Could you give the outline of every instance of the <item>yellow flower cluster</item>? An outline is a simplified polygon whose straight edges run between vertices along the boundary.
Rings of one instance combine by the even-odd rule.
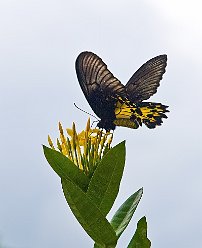
[[[87,128],[80,133],[77,133],[75,125],[73,122],[72,129],[66,129],[67,135],[64,134],[63,127],[59,121],[59,127],[60,137],[57,141],[57,147],[60,152],[71,160],[82,170],[88,175],[91,175],[95,169],[97,164],[101,159],[104,154],[110,149],[113,136],[113,134],[109,132],[103,132],[105,131],[97,128],[93,129],[90,128],[90,119],[88,119],[86,127]],[[48,141],[51,148],[55,150],[55,148],[51,139],[48,135]]]

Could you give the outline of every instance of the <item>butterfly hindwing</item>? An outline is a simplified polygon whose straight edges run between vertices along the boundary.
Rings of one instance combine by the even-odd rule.
[[[161,125],[162,121],[162,118],[166,118],[168,117],[164,114],[169,111],[167,110],[167,106],[160,104],[162,103],[142,102],[138,104],[135,104],[126,99],[123,99],[119,97],[118,101],[116,105],[115,112],[116,119],[114,120],[114,124],[117,126],[123,126],[135,129],[142,125],[143,122],[147,127],[151,129],[156,127],[157,126]]]
[[[156,93],[157,89],[160,84],[160,80],[161,80],[163,75],[165,72],[165,68],[167,64],[167,56],[165,55],[160,55],[158,56],[153,58],[148,61],[144,64],[135,72],[126,85],[126,91],[128,95],[129,100],[135,103],[140,102],[144,100],[147,100],[151,96]]]

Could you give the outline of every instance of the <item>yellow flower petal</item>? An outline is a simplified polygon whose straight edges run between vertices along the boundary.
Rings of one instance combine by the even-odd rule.
[[[66,156],[71,160],[82,170],[87,174],[92,174],[96,167],[96,164],[99,162],[103,155],[103,153],[109,149],[113,138],[113,134],[109,132],[106,132],[97,128],[91,129],[90,126],[90,119],[88,119],[85,130],[84,130],[79,133],[76,132],[76,127],[74,121],[72,125],[72,129],[67,128],[66,131],[68,136],[64,135],[62,124],[59,122],[58,126],[59,126],[60,139],[57,139],[57,147],[60,152]],[[48,142],[51,148],[55,149],[52,141],[49,135],[48,137]]]
[[[55,150],[51,137],[48,135],[48,142],[51,148]]]

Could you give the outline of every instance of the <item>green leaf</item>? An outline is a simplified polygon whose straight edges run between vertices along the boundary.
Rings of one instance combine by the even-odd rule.
[[[102,246],[96,243],[94,244],[94,248],[102,248]]]
[[[127,199],[120,207],[116,212],[111,221],[111,224],[115,231],[117,236],[120,237],[120,236],[123,232],[129,223],[139,203],[143,193],[143,188],[141,188]]]
[[[102,159],[98,165],[91,179],[87,192],[87,194],[91,199],[97,206],[105,216],[110,210],[117,196],[119,189],[120,183],[123,173],[125,162],[125,141],[112,148],[107,153]]]
[[[85,192],[84,192],[76,185],[71,181],[67,179],[62,179],[62,184],[63,190],[66,200],[75,216],[81,225],[88,234],[95,242],[104,246],[105,247],[115,247],[117,240],[116,235],[111,225],[103,215],[99,209],[94,203],[87,195]]]
[[[116,246],[116,244],[112,245],[105,246],[95,243],[94,246],[94,248],[115,248]]]
[[[149,248],[151,247],[151,243],[149,239],[147,237],[147,225],[146,218],[144,215],[138,222],[136,231],[130,242],[128,246],[128,248]]]
[[[82,190],[86,191],[89,183],[89,179],[73,162],[65,156],[59,152],[45,146],[43,146],[44,152],[44,154],[48,162],[52,168],[58,175],[59,177],[64,178],[70,180],[80,187]]]

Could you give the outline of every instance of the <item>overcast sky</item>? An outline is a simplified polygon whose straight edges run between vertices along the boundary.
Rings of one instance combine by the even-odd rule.
[[[138,219],[146,215],[148,223],[148,235],[154,248],[202,248],[202,213],[202,134],[201,130],[202,122],[201,97],[202,87],[202,28],[201,1],[147,0],[136,1],[132,0],[73,1],[53,0],[0,0],[0,6],[0,134],[0,242],[4,248],[35,248],[92,247],[93,243],[75,219],[65,201],[61,188],[59,179],[49,166],[44,157],[41,144],[47,144],[47,135],[51,134],[54,139],[58,136],[57,124],[60,120],[64,127],[70,127],[74,120],[81,131],[89,117],[75,108],[73,102],[87,111],[92,112],[81,90],[77,80],[74,66],[75,60],[79,53],[86,50],[94,52],[104,60],[113,74],[125,83],[138,68],[149,59],[160,54],[168,54],[168,63],[166,72],[157,93],[150,100],[169,105],[170,113],[162,126],[152,130],[143,127],[136,130],[118,127],[115,133],[114,145],[126,139],[127,153],[127,160],[119,195],[109,217],[126,198],[141,187],[144,186],[144,194],[133,220],[120,240],[118,248],[126,247],[135,230]]]

